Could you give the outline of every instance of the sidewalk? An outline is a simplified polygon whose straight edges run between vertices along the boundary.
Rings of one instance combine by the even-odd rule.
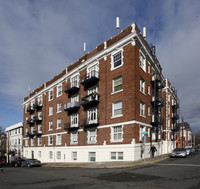
[[[152,164],[162,161],[169,158],[169,154],[165,154],[165,155],[156,156],[155,158],[148,158],[144,160],[134,161],[121,161],[103,162],[96,162],[78,163],[48,163],[43,165],[43,167],[71,167],[88,168],[122,168],[138,166]]]

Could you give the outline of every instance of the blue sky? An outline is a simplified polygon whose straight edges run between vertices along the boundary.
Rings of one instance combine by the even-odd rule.
[[[120,17],[120,30],[135,22],[141,30],[145,25],[147,29],[147,41],[156,45],[156,55],[163,69],[164,76],[169,79],[172,84],[178,91],[180,102],[181,113],[194,131],[200,130],[200,77],[199,73],[200,67],[200,56],[199,49],[200,39],[199,35],[200,31],[200,0],[129,0],[26,0],[0,0],[0,97],[0,125],[4,128],[17,123],[23,121],[23,98],[27,96],[29,86],[33,90],[52,78],[83,55],[83,43],[87,42],[87,51],[90,51],[98,45],[111,37],[116,35],[115,24],[115,17]]]

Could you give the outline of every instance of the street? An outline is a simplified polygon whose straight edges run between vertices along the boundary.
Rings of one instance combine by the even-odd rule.
[[[0,189],[9,189],[16,188],[14,189],[41,188],[56,188],[58,189],[63,188],[72,189],[81,188],[98,189],[117,188],[121,189],[132,188],[171,188],[194,189],[200,188],[200,154],[195,154],[185,158],[181,159],[177,158],[170,159],[150,165],[145,165],[135,166],[128,168],[96,169],[92,168],[79,168],[65,167],[61,168],[47,167],[25,168],[17,167],[18,168],[10,167],[5,167],[4,173],[0,173]]]

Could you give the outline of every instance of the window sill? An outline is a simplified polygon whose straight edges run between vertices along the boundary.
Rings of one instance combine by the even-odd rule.
[[[142,115],[139,116],[145,118],[147,117],[143,115]]]
[[[123,115],[120,115],[116,116],[112,116],[111,119],[122,117],[123,117]]]
[[[119,93],[123,91],[123,89],[120,90],[115,92],[110,93],[112,94],[111,95]]]
[[[146,96],[146,94],[144,92],[140,91],[142,94]]]
[[[109,141],[112,143],[116,143],[123,142],[123,139],[119,140],[113,140],[113,139]]]

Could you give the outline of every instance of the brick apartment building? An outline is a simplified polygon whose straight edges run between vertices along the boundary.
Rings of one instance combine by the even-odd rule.
[[[113,161],[117,160],[132,161],[140,159],[144,157],[149,157],[149,149],[153,143],[157,148],[156,155],[170,152],[175,146],[175,135],[173,131],[177,125],[171,121],[173,113],[173,105],[178,104],[176,94],[162,74],[162,69],[155,55],[154,50],[148,44],[135,23],[133,23],[115,36],[97,46],[94,50],[80,58],[77,62],[69,66],[51,80],[45,83],[34,91],[28,96],[24,98],[24,156],[37,158],[44,162],[64,162]],[[165,117],[169,113],[169,120]],[[171,146],[167,149],[167,145]]]

